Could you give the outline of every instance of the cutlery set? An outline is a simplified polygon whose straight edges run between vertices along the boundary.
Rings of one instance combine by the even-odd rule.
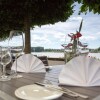
[[[80,98],[84,99],[88,99],[88,96],[75,92],[70,90],[66,88],[61,87],[53,85],[45,84],[46,83],[35,82],[34,84],[45,87],[45,88],[52,89],[56,90],[68,95],[69,96],[76,98],[80,97]]]

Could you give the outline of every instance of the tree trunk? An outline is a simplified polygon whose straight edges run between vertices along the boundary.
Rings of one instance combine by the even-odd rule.
[[[30,33],[30,20],[29,16],[25,16],[24,28],[25,36],[25,47],[24,51],[26,54],[31,53],[31,40],[30,36],[31,38]]]

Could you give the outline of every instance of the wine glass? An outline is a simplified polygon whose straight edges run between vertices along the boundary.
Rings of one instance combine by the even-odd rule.
[[[24,47],[24,43],[23,32],[19,31],[11,31],[9,37],[9,39],[8,44],[11,49],[12,56],[16,57],[15,58],[16,65],[15,69],[15,73],[13,77],[13,78],[17,78],[22,76],[23,75],[19,75],[17,72],[17,58],[23,53]]]
[[[3,71],[2,75],[0,79],[0,81],[7,81],[11,79],[11,77],[6,75],[6,65],[10,63],[11,61],[11,56],[10,49],[7,47],[0,47],[0,62],[3,67]]]

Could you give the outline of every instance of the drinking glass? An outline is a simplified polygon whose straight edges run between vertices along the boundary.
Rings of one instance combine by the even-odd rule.
[[[16,65],[15,72],[14,76],[12,77],[16,78],[20,77],[23,75],[19,75],[17,72],[17,58],[23,53],[24,47],[24,43],[23,32],[19,31],[11,31],[9,37],[9,39],[8,44],[11,49],[12,56],[16,57],[15,58]]]
[[[10,63],[11,61],[11,56],[10,49],[7,47],[0,47],[0,63],[3,67],[3,70],[2,75],[0,79],[0,81],[7,81],[11,79],[9,75],[8,77],[6,74],[6,65]]]

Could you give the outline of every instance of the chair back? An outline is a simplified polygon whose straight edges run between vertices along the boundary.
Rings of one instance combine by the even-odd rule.
[[[38,58],[42,61],[45,66],[49,66],[48,61],[48,60],[47,56],[38,56]]]

